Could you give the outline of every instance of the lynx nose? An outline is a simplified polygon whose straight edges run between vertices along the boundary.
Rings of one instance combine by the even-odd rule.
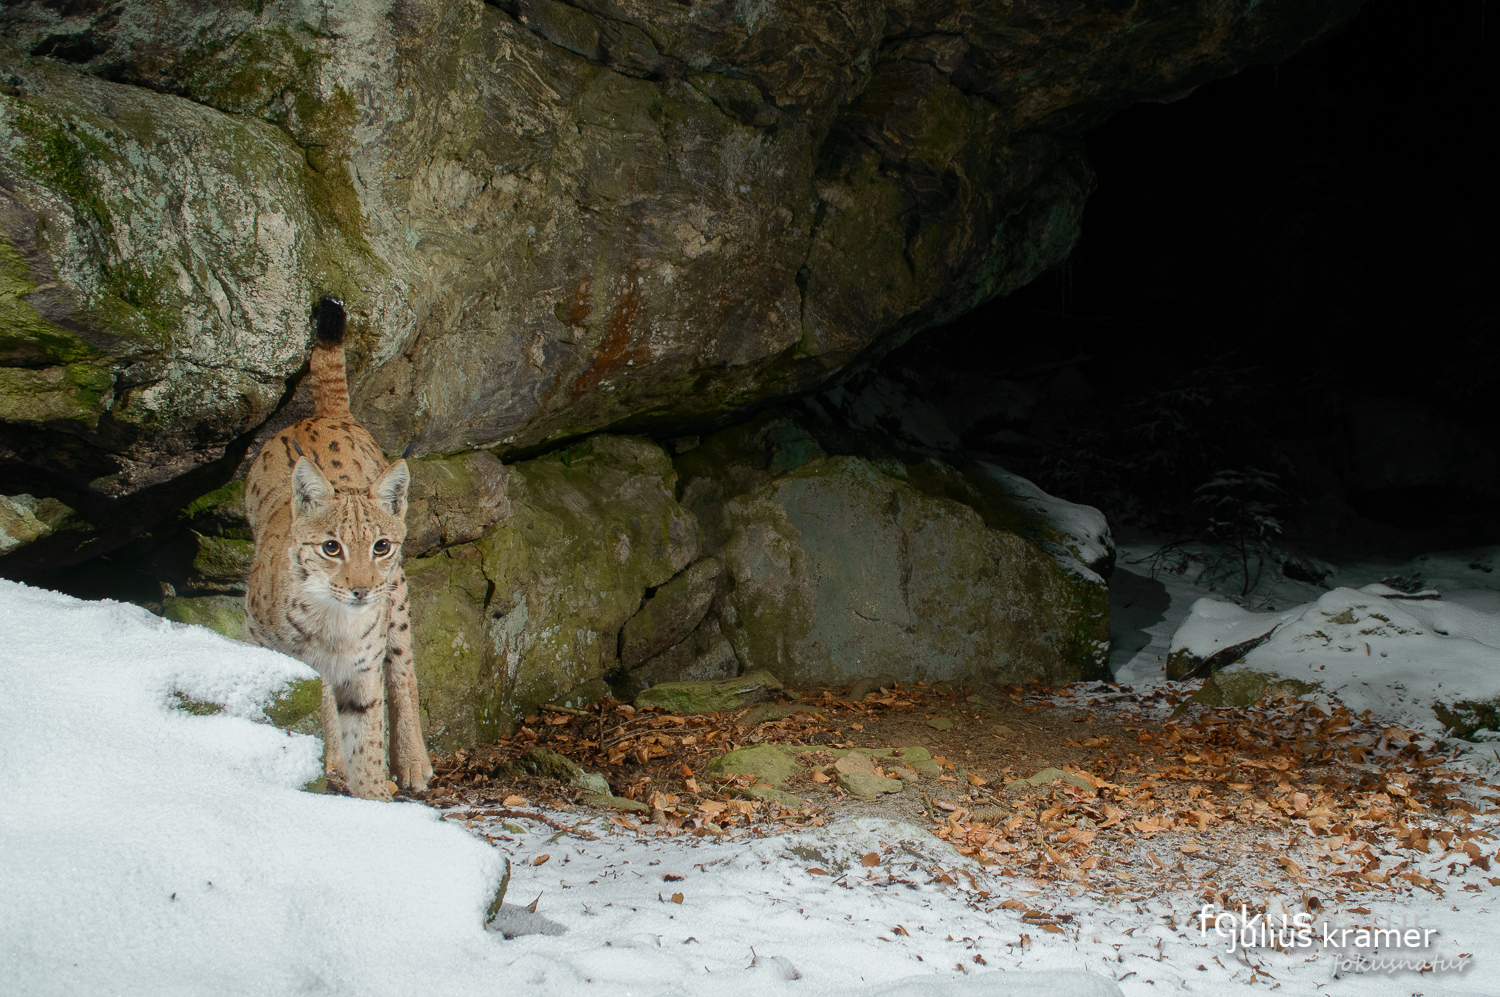
[[[350,590],[353,597],[358,601],[364,601],[367,597],[370,591],[370,587],[353,587]]]

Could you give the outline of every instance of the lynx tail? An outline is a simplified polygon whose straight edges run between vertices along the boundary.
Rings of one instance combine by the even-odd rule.
[[[345,364],[344,338],[347,318],[343,303],[335,297],[325,296],[319,305],[315,344],[310,357],[310,376],[316,416],[324,418],[350,417],[349,398]]]

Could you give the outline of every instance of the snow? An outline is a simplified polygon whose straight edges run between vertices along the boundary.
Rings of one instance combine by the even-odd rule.
[[[0,992],[7,994],[153,994],[690,994],[710,988],[790,995],[1140,995],[1182,990],[1213,994],[1269,978],[1286,994],[1344,993],[1372,997],[1493,992],[1477,973],[1332,975],[1332,964],[1303,952],[1235,951],[1193,921],[1203,902],[1196,889],[1098,889],[995,877],[920,827],[850,815],[813,830],[715,837],[671,836],[593,811],[529,804],[548,819],[466,817],[411,803],[385,804],[300,791],[319,771],[320,744],[262,722],[261,705],[289,681],[311,676],[302,664],[116,603],[90,603],[0,580],[0,789],[7,803],[0,813]],[[1467,678],[1493,662],[1497,593],[1476,588],[1434,601],[1404,602],[1346,588],[1306,602],[1267,645],[1301,668],[1337,654],[1361,667],[1400,667],[1410,696],[1421,695],[1421,661],[1446,685],[1445,661]],[[1491,959],[1496,891],[1477,874],[1444,896],[1382,894],[1376,914],[1427,916],[1451,951]],[[1144,639],[1123,663],[1147,679],[1201,591],[1180,577],[1153,581],[1143,572],[1121,624]],[[1305,637],[1310,625],[1362,604],[1360,623],[1318,625],[1333,643],[1375,638],[1390,657],[1314,649]],[[482,920],[508,859],[513,873],[501,923],[514,937],[485,929]],[[174,692],[225,705],[219,714],[195,717],[176,708]],[[1022,919],[1033,904],[1063,925],[1055,934]],[[1386,635],[1359,633],[1376,610],[1389,618]],[[1295,905],[1267,879],[1261,904]]]
[[[1115,549],[1107,519],[1101,511],[1093,507],[1070,502],[1049,494],[1029,480],[991,463],[978,460],[977,465],[989,477],[1003,488],[1012,500],[1028,509],[1061,538],[1056,544],[1060,552],[1078,561],[1076,570],[1091,580],[1103,581],[1091,568],[1113,561]]]
[[[1202,658],[1268,634],[1269,639],[1245,653],[1243,663],[1229,665],[1224,671],[1250,670],[1313,683],[1357,713],[1368,710],[1385,719],[1440,737],[1445,729],[1433,711],[1434,704],[1500,700],[1500,579],[1494,575],[1495,548],[1428,555],[1403,565],[1352,565],[1339,570],[1335,577],[1347,583],[1327,591],[1282,579],[1278,589],[1260,593],[1256,609],[1217,595],[1207,595],[1186,577],[1163,572],[1153,581],[1135,575],[1122,579],[1115,598],[1117,636],[1137,624],[1150,627],[1149,642],[1119,649],[1111,662],[1120,681],[1148,684],[1160,679],[1164,658],[1181,651]],[[1127,594],[1137,599],[1154,584],[1164,589],[1167,605],[1154,615],[1120,603]],[[1408,580],[1407,591],[1370,577]],[[1271,598],[1285,606],[1289,598],[1298,604],[1277,611]],[[1137,564],[1145,557],[1133,550]]]
[[[299,787],[320,774],[321,743],[256,721],[260,703],[289,680],[311,677],[311,669],[289,658],[158,618],[135,606],[80,601],[0,580],[0,670],[7,695],[0,699],[0,854],[0,990],[8,994],[339,993],[409,993],[459,955],[470,970],[500,973],[508,960],[479,927],[502,863],[491,849],[419,805],[390,805],[303,793]],[[227,707],[221,714],[194,717],[172,706],[174,690]]]
[[[1188,615],[1172,635],[1169,654],[1187,653],[1196,658],[1206,658],[1230,648],[1264,636],[1287,619],[1290,614],[1255,613],[1233,602],[1209,598],[1201,598],[1193,602]]]

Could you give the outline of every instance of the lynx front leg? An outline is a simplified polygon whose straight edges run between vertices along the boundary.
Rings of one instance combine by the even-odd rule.
[[[403,572],[393,593],[384,667],[390,722],[390,757],[393,776],[402,789],[425,790],[432,775],[430,758],[421,733],[416,676],[411,648],[412,642],[406,580]]]
[[[324,752],[325,773],[329,779],[347,785],[347,771],[338,709],[330,682],[325,679],[322,683],[321,704],[321,714],[325,747]]]
[[[384,693],[380,670],[373,668],[355,675],[351,681],[336,685],[333,692],[338,716],[338,723],[347,770],[347,784],[351,794],[363,799],[390,800],[390,793],[385,776],[384,715]]]

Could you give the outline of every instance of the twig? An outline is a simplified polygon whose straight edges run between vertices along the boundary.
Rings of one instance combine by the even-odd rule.
[[[538,708],[542,711],[574,716],[587,717],[593,716],[590,712],[585,710],[565,706],[543,705]]]

